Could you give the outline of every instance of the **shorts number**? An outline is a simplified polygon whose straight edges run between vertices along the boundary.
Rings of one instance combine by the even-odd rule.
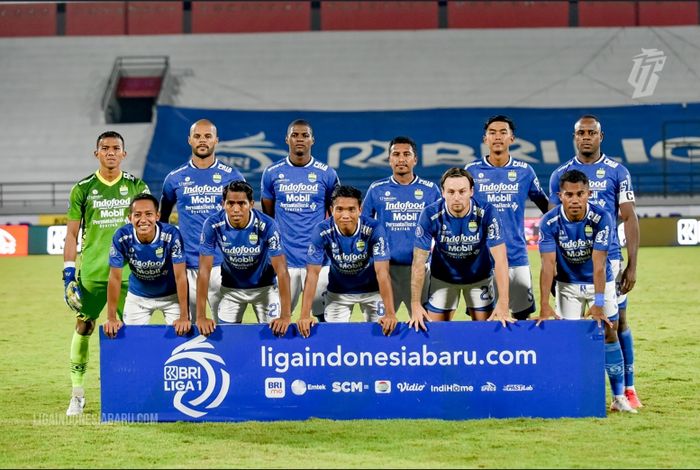
[[[492,291],[489,286],[481,286],[480,288],[481,290],[480,299],[484,301],[491,301],[493,300],[493,296]]]

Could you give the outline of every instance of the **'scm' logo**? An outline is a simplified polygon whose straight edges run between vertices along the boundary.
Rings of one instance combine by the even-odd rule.
[[[230,374],[221,366],[225,366],[224,360],[218,355],[205,350],[213,350],[214,346],[206,341],[206,337],[201,335],[177,347],[172,351],[171,356],[164,364],[164,390],[176,392],[172,404],[177,410],[186,415],[195,418],[202,417],[210,410],[219,406],[227,395],[230,384]],[[185,395],[197,395],[185,401]],[[186,364],[196,363],[197,365],[180,365],[184,360]],[[214,393],[218,388],[218,392],[212,400]]]

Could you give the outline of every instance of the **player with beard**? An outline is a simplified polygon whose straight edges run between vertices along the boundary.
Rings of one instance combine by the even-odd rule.
[[[190,318],[193,323],[196,319],[196,293],[199,258],[200,238],[203,224],[208,217],[219,211],[221,207],[223,187],[230,182],[245,179],[239,171],[217,160],[215,153],[216,146],[219,141],[215,125],[208,120],[203,119],[196,122],[191,126],[188,141],[192,150],[192,156],[188,162],[169,173],[164,180],[160,205],[160,221],[167,223],[174,207],[177,208],[179,228],[183,237],[189,290],[189,306]],[[214,321],[218,321],[218,306],[221,300],[221,264],[223,260],[221,253],[216,253],[213,260],[208,299]]]

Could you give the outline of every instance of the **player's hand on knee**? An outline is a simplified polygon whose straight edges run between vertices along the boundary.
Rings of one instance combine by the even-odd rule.
[[[271,321],[269,325],[273,332],[277,336],[284,336],[286,333],[291,322],[291,315],[283,315],[281,317]]]
[[[391,315],[385,315],[379,319],[378,323],[381,325],[384,336],[390,336],[394,329],[396,328],[398,321],[395,314]]]
[[[508,323],[514,323],[516,320],[512,316],[510,312],[507,308],[503,309],[495,308],[491,314],[486,321],[499,321],[504,328]]]
[[[211,319],[204,317],[198,317],[196,320],[196,325],[201,335],[208,336],[213,333],[216,327],[215,322]]]
[[[587,312],[585,313],[584,318],[591,318],[597,322],[598,327],[601,327],[603,321],[608,327],[612,328],[613,326],[612,322],[608,319],[604,312],[602,307],[591,306]]]
[[[173,326],[175,329],[177,335],[182,336],[190,331],[192,325],[190,319],[178,319],[173,322]]]
[[[297,323],[297,328],[299,333],[302,337],[307,338],[310,336],[311,328],[315,323],[315,319],[310,316],[306,317],[300,317]]]
[[[106,336],[110,338],[115,338],[117,334],[119,329],[123,326],[123,322],[119,319],[111,320],[108,319],[103,325],[103,329]]]
[[[76,267],[68,267],[63,269],[64,293],[64,299],[66,303],[74,312],[79,314],[82,308],[81,294],[79,284],[76,278]]]

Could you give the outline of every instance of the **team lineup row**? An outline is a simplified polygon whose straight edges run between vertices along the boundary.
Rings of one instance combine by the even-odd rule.
[[[297,328],[307,338],[315,321],[349,321],[354,304],[359,304],[365,320],[378,322],[387,336],[397,326],[396,310],[404,302],[413,328],[426,330],[426,321],[452,320],[462,293],[471,319],[510,322],[527,318],[536,310],[524,233],[524,209],[528,197],[544,214],[541,225],[540,321],[549,318],[580,318],[586,315],[606,324],[606,366],[614,397],[612,410],[632,411],[641,406],[634,391],[632,336],[626,322],[626,293],[634,287],[639,234],[630,175],[624,167],[601,153],[602,129],[597,117],[584,115],[573,126],[577,155],[551,175],[548,198],[529,164],[512,159],[508,152],[516,127],[507,116],[493,116],[484,125],[484,140],[490,151],[482,160],[446,171],[438,185],[414,175],[416,145],[408,136],[391,140],[388,159],[393,174],[372,184],[363,199],[359,189],[341,185],[335,170],[310,156],[314,140],[312,126],[302,119],[292,122],[285,133],[290,155],[264,169],[261,185],[261,210],[254,209],[253,190],[240,173],[216,159],[217,129],[208,119],[195,122],[190,129],[191,160],[167,175],[159,203],[141,180],[120,170],[126,154],[123,138],[115,132],[102,133],[97,140],[98,171],[77,183],[71,192],[64,258],[65,300],[78,316],[71,349],[72,398],[67,414],[81,414],[85,403],[83,385],[88,359],[88,341],[103,307],[107,305],[106,335],[113,337],[124,324],[147,324],[154,310],[161,310],[180,335],[188,331],[193,321],[204,336],[210,334],[219,323],[239,323],[249,303],[259,319],[280,335],[286,333],[295,304],[302,298]],[[615,224],[619,212],[624,223],[628,258],[624,271]],[[76,272],[77,241],[81,225],[84,237],[79,276]],[[556,311],[549,305],[550,287],[556,278]],[[179,228],[167,223],[176,206]],[[124,265],[131,269],[128,285],[122,280]],[[214,319],[206,317],[207,301]]]

